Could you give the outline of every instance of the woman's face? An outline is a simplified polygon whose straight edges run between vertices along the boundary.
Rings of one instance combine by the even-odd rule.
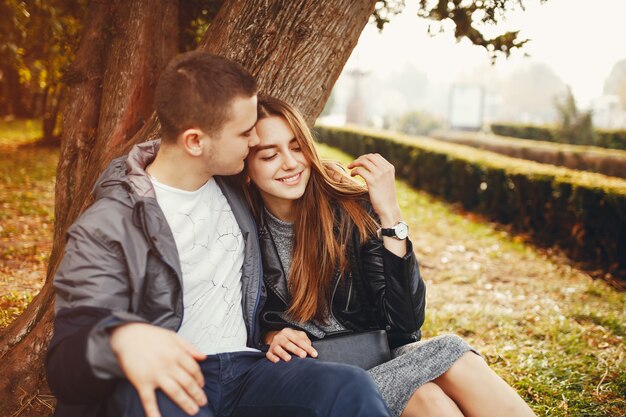
[[[257,146],[251,149],[246,161],[251,181],[255,183],[259,190],[266,206],[274,215],[285,214],[285,209],[291,209],[293,203],[303,195],[310,177],[310,164],[302,152],[293,132],[284,117],[273,116],[257,121],[256,129],[260,142]]]

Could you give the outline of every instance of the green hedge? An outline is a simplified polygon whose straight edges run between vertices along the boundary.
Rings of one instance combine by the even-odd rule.
[[[491,124],[491,131],[497,135],[526,139],[549,141],[555,141],[555,137],[552,128],[529,125],[498,124],[497,124]]]
[[[558,140],[555,128],[530,125],[502,124],[491,124],[491,131],[498,135],[526,139],[548,141],[554,142]],[[609,130],[595,129],[595,143],[589,145],[615,149],[626,149],[626,130]]]
[[[354,156],[375,152],[379,153],[395,165],[398,177],[408,180],[410,184],[448,201],[460,203],[465,209],[481,213],[501,223],[510,224],[517,230],[529,232],[540,243],[560,246],[574,259],[591,262],[622,277],[626,277],[626,181],[592,173],[576,171],[512,158],[464,146],[441,142],[426,138],[407,137],[403,135],[360,128],[332,128],[317,126],[315,132],[319,141],[337,147]]]
[[[626,131],[622,130],[596,130],[597,140],[597,146],[615,149],[626,149]]]
[[[626,179],[626,150],[610,149],[594,146],[588,146],[514,138],[477,132],[466,132],[438,130],[431,132],[428,136],[439,140],[489,151],[515,158],[519,158],[537,162],[543,164],[549,164],[577,170],[583,170]]]

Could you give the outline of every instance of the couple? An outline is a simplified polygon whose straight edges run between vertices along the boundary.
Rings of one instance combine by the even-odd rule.
[[[70,228],[64,257],[53,282],[56,292],[55,327],[46,362],[48,384],[59,400],[56,416],[390,416],[444,416],[533,415],[523,400],[460,339],[450,335],[416,343],[424,316],[424,288],[395,196],[393,167],[379,155],[363,155],[347,167],[367,181],[367,191],[332,164],[320,162],[304,119],[289,104],[270,98],[257,99],[256,83],[249,73],[236,63],[207,53],[193,52],[181,55],[166,67],[157,85],[156,102],[163,140],[138,144],[129,155],[113,160],[95,187],[96,201]],[[387,329],[394,347],[394,359],[366,372],[353,366],[316,361],[311,339],[342,330],[362,331],[374,328]]]

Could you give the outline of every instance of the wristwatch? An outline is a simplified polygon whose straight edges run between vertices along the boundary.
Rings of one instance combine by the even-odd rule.
[[[409,232],[408,224],[402,221],[397,222],[392,228],[379,228],[376,233],[379,240],[382,240],[382,237],[385,236],[394,238],[398,240],[405,240],[408,236],[408,230]]]

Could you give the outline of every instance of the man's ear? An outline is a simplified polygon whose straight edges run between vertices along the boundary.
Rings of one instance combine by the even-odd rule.
[[[204,133],[200,129],[192,128],[184,131],[181,136],[182,145],[186,152],[193,156],[198,156],[202,154],[204,144],[202,140]]]

